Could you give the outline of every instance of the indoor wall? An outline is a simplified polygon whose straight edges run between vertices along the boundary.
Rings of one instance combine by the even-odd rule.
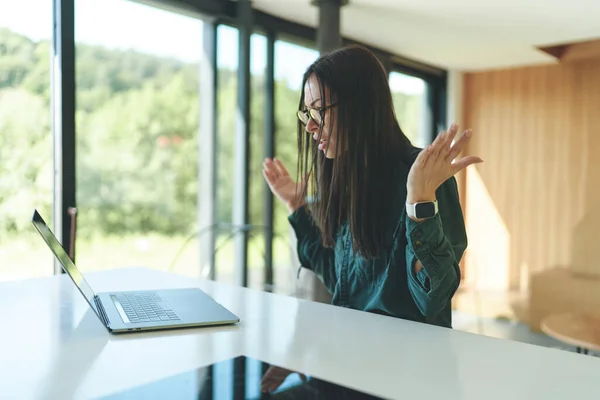
[[[464,258],[465,280],[480,290],[527,290],[531,275],[546,270],[578,264],[580,270],[593,269],[597,257],[593,250],[600,231],[595,233],[591,223],[600,219],[600,59],[504,70],[469,73],[464,75],[462,117],[463,125],[473,129],[474,135],[466,152],[482,157],[485,162],[467,169],[461,193],[469,237],[469,248]]]

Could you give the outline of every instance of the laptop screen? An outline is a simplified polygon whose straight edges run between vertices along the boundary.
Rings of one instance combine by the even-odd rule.
[[[61,264],[64,270],[65,270],[96,313],[97,311],[94,300],[95,294],[73,262],[63,247],[49,228],[37,210],[35,210],[32,219],[32,223],[45,241],[50,249]]]

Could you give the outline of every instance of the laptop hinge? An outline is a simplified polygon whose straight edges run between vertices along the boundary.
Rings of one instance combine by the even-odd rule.
[[[101,301],[100,300],[98,296],[97,295],[93,297],[97,308],[99,312],[99,315],[102,321],[105,325],[106,327],[110,327],[110,320],[109,320]]]

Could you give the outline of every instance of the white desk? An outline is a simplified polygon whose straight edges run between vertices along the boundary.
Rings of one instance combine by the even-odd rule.
[[[568,352],[497,339],[315,303],[148,270],[123,270],[88,274],[88,280],[96,291],[163,288],[199,286],[240,317],[242,322],[237,326],[115,335],[109,335],[66,276],[61,276],[0,284],[0,311],[3,319],[0,331],[0,399],[66,399],[104,396],[165,377],[242,355],[307,373],[339,384],[391,398],[448,400],[591,399],[600,398],[600,359]]]

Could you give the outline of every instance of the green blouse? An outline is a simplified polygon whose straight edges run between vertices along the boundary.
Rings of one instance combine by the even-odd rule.
[[[388,240],[383,253],[373,260],[367,260],[352,250],[351,237],[347,224],[341,226],[333,248],[322,247],[319,229],[314,225],[306,207],[301,207],[288,217],[297,237],[297,252],[302,266],[314,272],[333,295],[332,304],[339,306],[397,317],[452,328],[451,299],[459,286],[460,278],[459,262],[467,246],[467,240],[462,212],[455,177],[449,179],[439,187],[436,193],[439,209],[437,216],[417,223],[406,216],[406,183],[409,167],[403,163],[398,169],[396,182],[390,185],[390,195],[395,196],[394,206],[389,218],[390,224],[386,227]],[[413,272],[417,259],[424,267],[417,273]]]

